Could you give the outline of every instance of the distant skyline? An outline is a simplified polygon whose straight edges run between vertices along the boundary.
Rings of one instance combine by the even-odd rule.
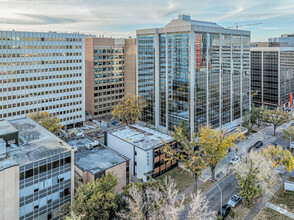
[[[263,22],[262,24],[245,27],[240,29],[251,30],[251,41],[266,41],[270,37],[277,37],[283,34],[287,34],[294,33],[294,1],[284,0],[186,0],[177,1],[173,0],[99,0],[0,0],[0,30],[33,31],[37,31],[78,32],[88,34],[103,35],[106,37],[126,37],[130,36],[135,37],[135,31],[139,29],[163,27],[173,19],[177,18],[178,14],[186,13],[190,14],[193,20],[199,20],[215,22],[224,27],[234,26],[236,22],[240,25]]]

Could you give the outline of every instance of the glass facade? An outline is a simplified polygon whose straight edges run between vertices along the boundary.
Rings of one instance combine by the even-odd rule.
[[[250,109],[250,35],[246,36],[230,34],[210,33],[195,32],[189,33],[178,32],[174,33],[164,33],[149,35],[137,35],[138,67],[138,95],[146,99],[150,104],[143,113],[143,121],[149,122],[172,131],[174,126],[184,119],[189,130],[193,120],[194,127],[191,129],[197,132],[198,127],[207,124],[215,128],[234,121],[241,120],[242,115]],[[155,103],[159,103],[159,118],[155,118]],[[159,74],[159,88],[155,87],[156,74]],[[155,101],[155,94],[158,92],[159,102]],[[155,60],[159,58],[158,67],[155,67]],[[155,57],[155,50],[159,50],[158,57]],[[158,35],[158,43],[154,42]]]
[[[294,51],[281,51],[280,54],[280,99],[281,105],[282,105],[287,102],[289,102],[290,94],[290,92],[294,93]]]
[[[188,33],[183,33],[181,34],[169,34],[168,37],[168,117],[168,126],[169,130],[172,130],[174,125],[178,124],[179,122],[183,120],[186,122],[186,126],[189,127],[189,105],[190,101],[189,88],[189,35]]]
[[[255,94],[252,98],[252,102],[259,106],[262,102],[262,51],[251,51],[251,89],[254,94],[255,92]]]
[[[19,202],[19,212],[20,220],[31,219],[49,220],[50,219],[63,219],[63,216],[57,216],[55,215],[58,211],[60,207],[66,203],[71,201],[71,152],[67,152],[53,156],[43,160],[29,164],[20,167]]]
[[[138,59],[137,57],[138,67],[138,92],[141,97],[146,101],[147,107],[143,109],[142,116],[142,120],[152,125],[156,124],[154,120],[155,108],[155,66],[154,35],[148,36],[138,36],[137,39],[138,44],[137,53]]]

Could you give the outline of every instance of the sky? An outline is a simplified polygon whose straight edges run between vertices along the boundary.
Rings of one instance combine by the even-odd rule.
[[[0,30],[33,31],[37,31],[78,32],[88,34],[103,35],[106,37],[126,37],[130,36],[135,37],[135,31],[139,29],[163,27],[173,19],[177,18],[178,14],[188,13],[195,20],[199,20],[215,22],[222,26],[227,27],[235,26],[237,22],[239,26],[250,24],[263,23],[238,28],[251,31],[251,41],[266,41],[270,37],[277,37],[283,34],[289,33],[294,33],[294,0],[0,0]]]

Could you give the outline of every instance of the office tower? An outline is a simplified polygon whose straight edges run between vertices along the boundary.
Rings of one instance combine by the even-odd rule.
[[[59,117],[62,124],[66,125],[85,121],[84,74],[84,34],[71,34],[50,32],[46,33],[32,32],[0,31],[0,118],[14,119],[26,115],[31,112],[42,111],[47,111]]]
[[[251,47],[251,88],[252,92],[257,92],[257,94],[252,97],[252,103],[258,106],[266,106],[271,109],[278,107],[285,107],[290,105],[290,93],[294,93],[294,77],[293,73],[294,69],[294,47],[288,47],[278,46],[279,43],[274,46],[270,43],[257,44],[257,47]]]
[[[198,127],[204,125],[211,125],[214,129],[229,123],[236,125],[240,123],[243,115],[250,110],[250,31],[236,30],[224,28],[214,23],[192,20],[188,15],[180,15],[177,19],[173,20],[163,28],[137,30],[137,89],[138,95],[143,97],[148,104],[143,113],[142,120],[163,131],[171,130],[183,119],[191,132],[196,131]]]
[[[178,165],[176,158],[170,161],[166,160],[171,157],[165,153],[163,141],[168,144],[173,148],[176,148],[176,143],[170,136],[149,128],[136,124],[133,125],[127,126],[112,130],[108,131],[105,135],[106,145],[110,148],[130,159],[130,163],[131,173],[134,178],[138,179],[142,179],[144,181],[157,177]]]
[[[74,153],[69,145],[29,118],[25,117],[11,120],[0,119],[0,142],[5,144],[0,145],[0,214],[0,219],[21,219],[19,220],[34,219],[46,220],[53,219],[63,219],[64,216],[56,216],[61,206],[71,201],[73,196],[74,184],[73,176],[74,168]]]
[[[135,64],[136,58],[135,54],[136,50],[136,39],[125,39],[103,38],[98,38],[91,36],[86,37],[86,55],[85,53],[86,61],[86,110],[88,114],[95,118],[107,116],[111,115],[111,110],[120,100],[126,93],[136,94],[135,78],[136,74],[136,66]]]
[[[268,37],[268,41],[271,45],[271,43],[278,43],[286,47],[288,46],[293,47],[294,45],[294,34],[285,34],[281,35],[281,37],[269,38]]]

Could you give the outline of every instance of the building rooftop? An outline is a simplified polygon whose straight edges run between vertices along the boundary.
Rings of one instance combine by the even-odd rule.
[[[149,128],[141,126],[142,125],[134,124],[136,125],[127,126],[110,131],[108,132],[111,134],[142,149],[147,150],[158,147],[163,145],[163,141],[168,142],[166,143],[173,141],[173,140],[170,136]]]
[[[127,158],[112,150],[102,145],[98,145],[100,146],[90,149],[85,149],[75,152],[75,164],[76,166],[84,171],[88,171],[94,175],[102,171],[124,162],[128,160]]]
[[[19,165],[22,166],[54,155],[63,152],[72,150],[70,146],[66,143],[43,127],[31,119],[26,117],[7,121],[0,121],[0,127],[9,124],[9,127],[14,127],[14,129],[11,128],[11,131],[19,131],[19,146],[13,145],[11,147],[7,147],[7,157],[0,159],[0,170]]]
[[[18,130],[13,126],[5,119],[1,119],[0,122],[0,136],[6,135],[6,134],[18,132]]]
[[[92,140],[86,137],[82,136],[83,137],[79,137],[67,140],[67,143],[72,146],[75,147],[76,147],[77,151],[80,148],[84,148],[90,145],[90,144],[94,144],[95,142]]]

